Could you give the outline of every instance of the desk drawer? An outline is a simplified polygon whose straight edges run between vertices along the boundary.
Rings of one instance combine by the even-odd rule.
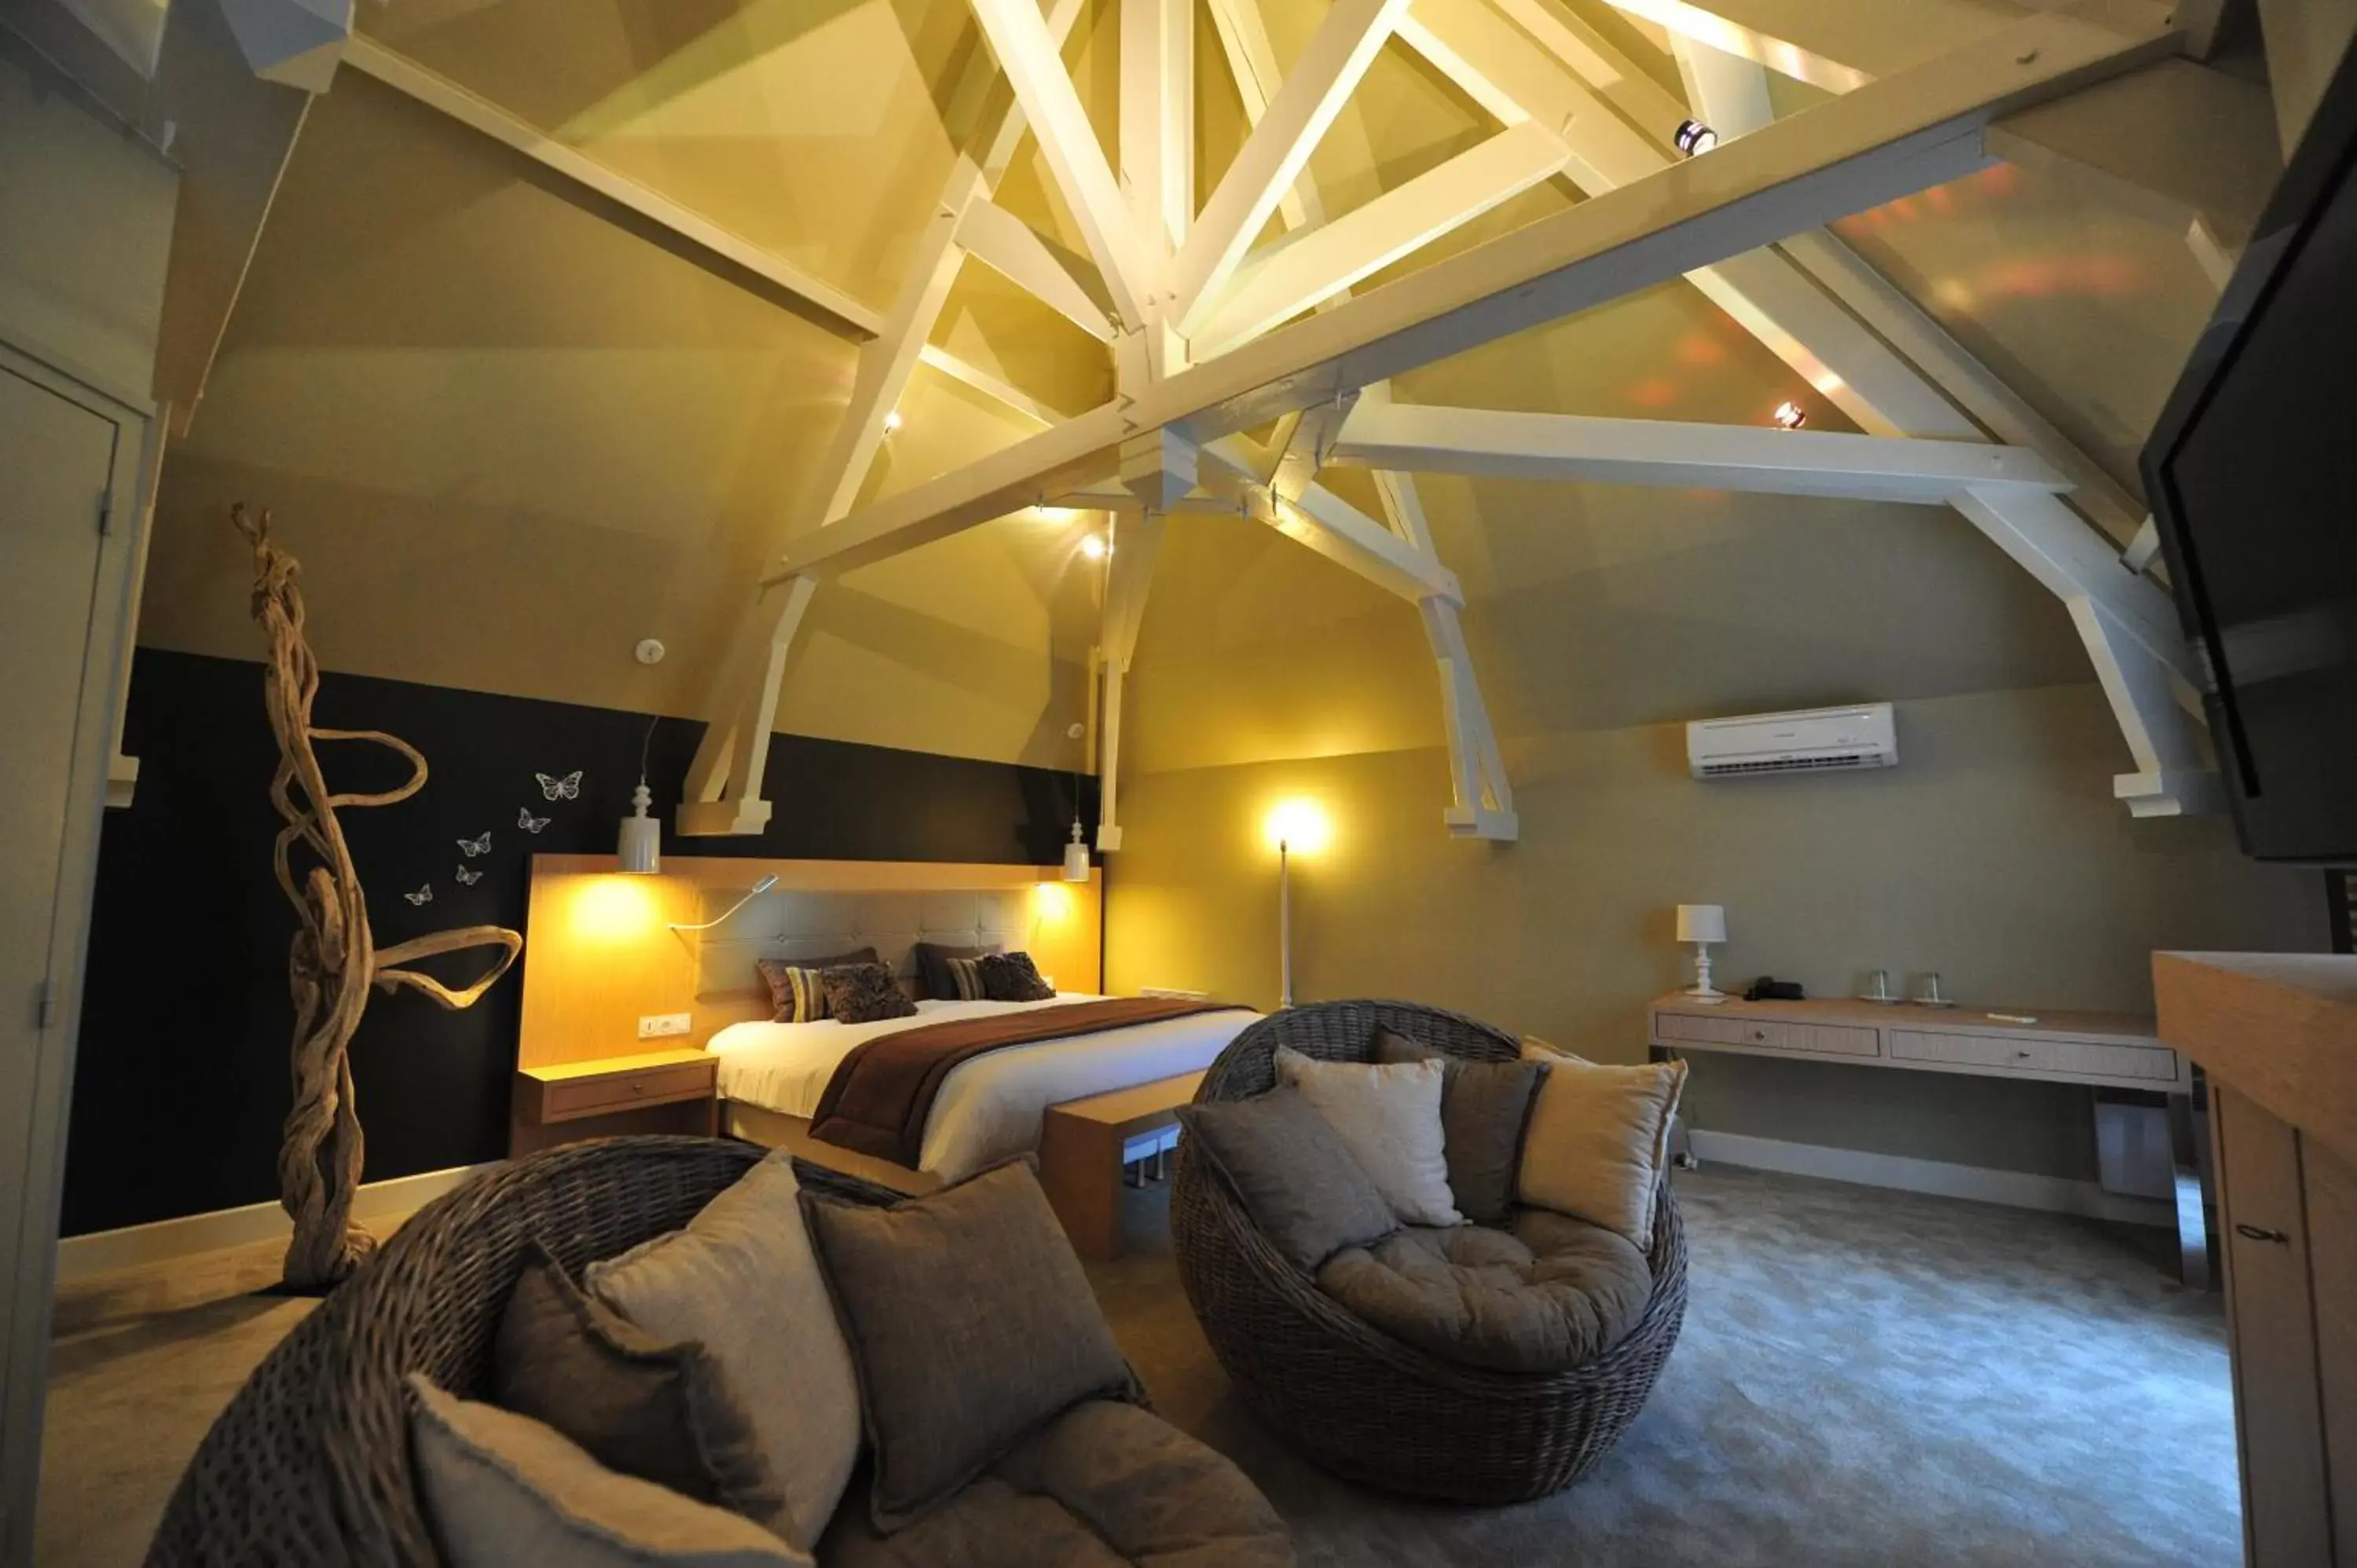
[[[1655,1034],[1662,1039],[1691,1041],[1698,1045],[1735,1046],[1752,1049],[1872,1058],[1881,1055],[1876,1030],[1870,1027],[1787,1023],[1740,1016],[1711,1016],[1663,1012],[1655,1015]]]
[[[2178,1075],[2174,1053],[2164,1047],[1991,1035],[1893,1030],[1889,1033],[1891,1055],[1896,1059],[1982,1067],[2051,1077],[2129,1078],[2172,1083]]]
[[[712,1092],[716,1069],[715,1062],[697,1062],[551,1084],[544,1092],[543,1120],[553,1121],[605,1112],[640,1104],[651,1104],[700,1097]]]

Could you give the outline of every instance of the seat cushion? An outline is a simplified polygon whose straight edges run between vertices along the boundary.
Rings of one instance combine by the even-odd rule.
[[[1615,1231],[1550,1211],[1522,1208],[1504,1230],[1484,1227],[1409,1228],[1372,1244],[1340,1251],[1321,1268],[1317,1278],[1323,1291],[1361,1317],[1410,1345],[1467,1364],[1510,1371],[1556,1371],[1580,1365],[1611,1348],[1635,1325],[1652,1293],[1652,1278],[1643,1254]]]
[[[932,1514],[886,1539],[859,1509],[845,1508],[819,1550],[821,1568],[1276,1568],[1296,1563],[1288,1534],[1266,1499],[1231,1462],[1146,1411],[1126,1404],[1093,1401],[1075,1407],[1029,1438]]]

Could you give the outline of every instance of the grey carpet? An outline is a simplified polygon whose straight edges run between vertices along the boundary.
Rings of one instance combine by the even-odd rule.
[[[2168,1275],[2160,1233],[1795,1178],[1716,1169],[1680,1178],[1692,1244],[1693,1292],[1684,1333],[1648,1407],[1620,1446],[1570,1492],[1518,1509],[1470,1512],[1396,1502],[1336,1482],[1290,1455],[1238,1402],[1188,1310],[1158,1227],[1159,1188],[1133,1196],[1141,1251],[1090,1272],[1118,1334],[1165,1413],[1232,1456],[1265,1487],[1292,1525],[1308,1568],[1866,1564],[2193,1568],[2240,1562],[2238,1496],[2222,1304],[2215,1294],[2182,1292]],[[38,1535],[41,1564],[135,1565],[180,1466],[245,1372],[312,1304],[245,1297],[112,1324],[60,1340],[53,1353]]]
[[[2240,1563],[2241,1545],[2231,1395],[2221,1298],[2176,1285],[2157,1231],[1727,1168],[1679,1178],[1691,1240],[1691,1299],[1684,1331],[1652,1400],[1622,1444],[1567,1493],[1492,1512],[1444,1509],[1378,1498],[1327,1477],[1292,1455],[1240,1404],[1191,1318],[1167,1257],[1150,1251],[1092,1272],[1119,1335],[1164,1412],[1239,1462],[1293,1524],[1305,1565],[1523,1568],[1527,1565],[2051,1565],[2190,1568]]]

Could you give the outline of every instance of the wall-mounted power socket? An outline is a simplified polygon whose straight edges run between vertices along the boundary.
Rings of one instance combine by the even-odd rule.
[[[638,1036],[641,1039],[687,1035],[692,1026],[691,1015],[686,1013],[642,1015],[638,1020]]]

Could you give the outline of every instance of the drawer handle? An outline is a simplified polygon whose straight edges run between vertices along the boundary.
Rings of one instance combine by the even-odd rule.
[[[648,1090],[648,1085],[641,1081],[634,1081],[630,1086],[631,1093],[635,1095],[644,1095]]]
[[[2278,1230],[2271,1230],[2245,1223],[2238,1222],[2234,1227],[2236,1233],[2250,1240],[2287,1245],[2291,1238],[2287,1232]]]
[[[1753,1029],[1751,1037],[1756,1042],[1764,1042],[1767,1037],[1763,1029]]]
[[[2015,1053],[2017,1059],[2028,1059],[2033,1055],[2032,1051],[2026,1049],[2018,1049]]]

